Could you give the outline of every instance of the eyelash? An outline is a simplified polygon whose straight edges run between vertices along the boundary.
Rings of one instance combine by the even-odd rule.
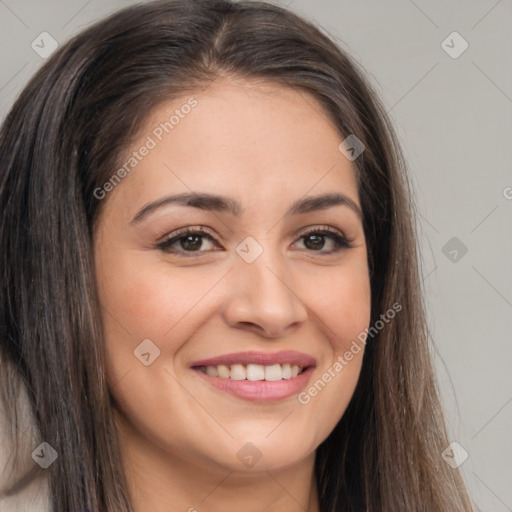
[[[189,236],[198,235],[209,239],[213,242],[216,242],[212,236],[205,232],[202,226],[192,227],[183,228],[173,233],[162,241],[156,244],[156,248],[166,253],[173,253],[183,257],[189,257],[198,253],[210,252],[212,251],[193,251],[177,250],[170,248],[173,244]],[[326,252],[319,250],[309,250],[312,252],[327,255],[333,254],[345,249],[349,249],[353,247],[349,240],[328,226],[323,226],[320,228],[312,228],[301,234],[298,239],[305,239],[309,236],[314,234],[328,237],[336,244],[336,249]]]

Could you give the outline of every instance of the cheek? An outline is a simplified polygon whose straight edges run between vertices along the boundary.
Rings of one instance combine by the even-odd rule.
[[[324,439],[341,418],[351,399],[360,375],[365,346],[364,334],[369,326],[371,311],[371,291],[368,270],[364,260],[360,256],[342,269],[337,269],[329,275],[317,273],[316,286],[307,286],[309,302],[312,306],[312,314],[320,319],[317,323],[324,333],[324,356],[317,370],[315,377],[298,397],[299,401],[312,415],[318,419],[316,436],[317,442]]]
[[[359,275],[355,274],[347,276],[339,281],[337,289],[333,291],[332,303],[330,308],[332,329],[336,334],[333,343],[337,351],[345,351],[348,345],[360,335],[368,325],[370,320],[371,296],[369,280],[367,274]]]
[[[129,380],[140,380],[143,385],[137,387],[137,392],[141,392],[145,385],[150,386],[148,376],[163,372],[166,367],[172,366],[177,355],[198,327],[198,315],[204,321],[214,308],[210,291],[222,275],[221,271],[207,271],[198,267],[188,269],[170,266],[165,262],[156,260],[151,254],[138,251],[121,251],[114,257],[113,253],[98,266],[99,295],[102,308],[102,319],[107,358],[108,377],[112,387],[123,381],[122,387],[126,386],[125,376],[129,375]],[[159,356],[150,364],[150,374],[136,354],[146,354],[148,345]],[[149,344],[146,340],[150,340],[156,348]],[[164,380],[170,378],[165,373]]]
[[[101,302],[104,308],[106,326],[111,327],[110,331],[119,333],[125,336],[128,331],[132,338],[150,338],[161,339],[201,300],[215,281],[215,276],[200,269],[187,269],[173,268],[164,262],[155,262],[154,256],[144,252],[128,251],[113,262],[105,262],[101,270],[102,276],[100,290]]]
[[[319,319],[318,325],[323,328],[323,332],[334,350],[343,351],[369,325],[371,310],[371,293],[368,269],[363,254],[359,254],[344,266],[333,268],[328,271],[321,269],[302,273],[302,292],[312,313]]]
[[[371,314],[371,292],[368,272],[365,268],[360,271],[349,272],[339,281],[333,302],[336,306],[332,310],[332,329],[336,334],[330,339],[333,350],[333,359],[329,368],[330,375],[343,374],[343,384],[338,383],[338,387],[345,386],[344,394],[350,391],[350,397],[359,377],[365,345],[364,340],[364,334],[369,326]]]

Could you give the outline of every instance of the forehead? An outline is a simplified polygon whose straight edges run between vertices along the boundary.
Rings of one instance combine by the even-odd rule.
[[[125,165],[128,172],[114,192],[128,202],[153,201],[156,196],[171,192],[214,192],[241,198],[243,203],[265,199],[281,205],[288,196],[306,195],[310,190],[316,193],[338,190],[351,196],[357,204],[357,187],[354,167],[337,148],[343,137],[318,100],[311,93],[271,83],[229,79],[224,79],[159,105],[148,116],[134,141],[126,153],[121,156],[119,166]]]

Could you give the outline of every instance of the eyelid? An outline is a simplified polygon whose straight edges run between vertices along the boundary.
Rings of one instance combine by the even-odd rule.
[[[200,232],[212,237],[213,238],[218,235],[210,233],[208,228],[202,225],[195,225],[183,227],[171,232],[167,232],[162,236],[158,238],[156,244],[160,244],[180,236],[181,235],[185,235],[191,232]]]
[[[301,228],[296,236],[300,238],[301,237],[310,233],[314,232],[323,231],[327,231],[334,234],[341,236],[339,237],[347,238],[341,230],[332,227],[328,225],[322,225],[315,224]]]

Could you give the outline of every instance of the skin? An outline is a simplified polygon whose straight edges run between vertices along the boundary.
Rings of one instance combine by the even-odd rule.
[[[163,104],[153,111],[126,155],[139,148],[156,127],[192,96],[199,102],[105,198],[95,234],[95,259],[107,355],[107,373],[129,486],[136,512],[146,511],[318,511],[318,495],[313,475],[315,451],[341,418],[352,396],[361,368],[363,349],[307,404],[300,403],[296,395],[274,402],[250,402],[215,389],[190,368],[191,362],[234,352],[295,350],[312,356],[317,362],[306,389],[342,356],[370,322],[370,289],[365,239],[360,216],[345,204],[296,215],[284,215],[295,200],[324,193],[342,193],[360,207],[354,165],[337,149],[343,138],[312,95],[285,87],[223,77],[203,90]],[[243,211],[240,215],[175,204],[165,205],[132,222],[139,210],[166,195],[192,191],[221,194],[240,201]],[[195,251],[181,241],[174,243],[175,253],[164,252],[155,245],[180,228],[202,226],[213,239],[201,238]],[[322,241],[300,238],[307,229],[328,227],[347,238],[352,246],[335,252],[336,243],[327,236]],[[248,235],[254,238],[264,251],[253,263],[247,263],[235,250]],[[151,339],[161,354],[147,367],[133,353],[143,339]],[[236,455],[247,442],[255,446],[262,458],[249,468]]]

